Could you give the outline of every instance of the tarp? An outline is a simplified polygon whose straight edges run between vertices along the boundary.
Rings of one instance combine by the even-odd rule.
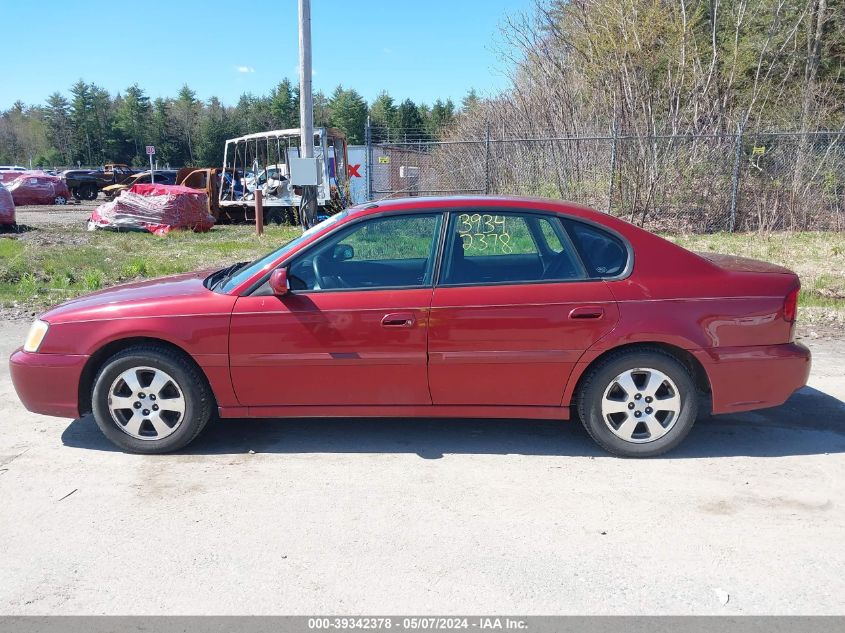
[[[214,218],[208,214],[206,192],[182,186],[157,184],[138,184],[124,191],[112,201],[101,205],[95,209],[88,221],[89,230],[101,229],[126,230],[145,230],[158,235],[164,235],[174,229],[188,229],[200,232],[208,231],[214,223]]]
[[[6,225],[15,224],[15,205],[11,194],[1,182],[0,185],[0,225]]]

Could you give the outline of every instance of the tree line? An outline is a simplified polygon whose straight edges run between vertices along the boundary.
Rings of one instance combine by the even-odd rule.
[[[184,85],[175,97],[151,99],[137,83],[114,95],[96,84],[78,80],[66,95],[55,91],[42,105],[26,105],[18,101],[0,115],[0,164],[17,164],[49,167],[81,164],[91,166],[113,161],[141,167],[146,164],[145,145],[155,145],[158,163],[174,166],[205,166],[222,164],[224,141],[228,138],[265,130],[299,127],[299,88],[286,78],[266,95],[243,94],[234,106],[225,105],[216,96],[202,102],[188,85]],[[385,90],[370,104],[355,90],[338,86],[329,96],[319,91],[314,93],[314,125],[338,127],[346,133],[350,144],[364,143],[366,120],[370,116],[374,141],[387,140],[392,129],[395,140],[399,129],[404,139],[423,140],[437,139],[453,122],[458,112],[451,99],[437,99],[431,106],[408,99],[397,103]],[[478,99],[471,91],[466,101]]]
[[[738,126],[745,130],[792,130],[839,129],[845,122],[845,0],[536,0],[533,11],[509,16],[502,25],[503,53],[512,88],[484,102],[484,107],[463,122],[479,136],[482,124],[493,123],[513,136],[537,135],[551,130],[560,135],[582,136],[606,134],[615,128],[621,134],[642,136],[734,133]]]
[[[600,139],[594,141],[493,144],[489,190],[511,193],[533,193],[577,200],[610,210],[638,223],[676,229],[755,228],[842,226],[845,208],[845,0],[536,0],[533,10],[509,16],[500,29],[512,87],[466,111],[448,131],[451,138],[519,138]],[[467,164],[467,159],[449,155],[444,165]],[[797,133],[791,136],[766,135],[777,131]],[[455,188],[457,183],[439,183],[440,188]],[[443,147],[455,155],[462,147]],[[442,172],[461,176],[452,168]]]

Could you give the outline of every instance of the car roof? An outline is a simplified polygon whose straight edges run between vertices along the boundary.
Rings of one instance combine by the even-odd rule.
[[[505,196],[461,195],[459,196],[428,196],[388,199],[364,203],[350,209],[350,211],[365,214],[393,211],[417,211],[423,209],[449,209],[453,208],[498,209],[508,208],[521,209],[533,209],[573,215],[589,219],[606,218],[613,217],[578,203],[539,197],[519,196]]]

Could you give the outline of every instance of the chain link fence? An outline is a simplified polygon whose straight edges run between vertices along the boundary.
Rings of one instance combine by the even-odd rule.
[[[405,196],[479,194],[544,196],[581,203],[619,216],[653,230],[677,232],[772,230],[845,230],[845,136],[844,132],[782,133],[739,133],[731,135],[639,136],[616,135],[581,137],[493,138],[440,140],[404,140],[401,134],[394,135],[400,140],[374,140],[368,129],[368,197],[372,200]]]

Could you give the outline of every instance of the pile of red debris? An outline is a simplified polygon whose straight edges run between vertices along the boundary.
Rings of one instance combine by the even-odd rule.
[[[95,209],[88,221],[89,230],[101,229],[122,230],[145,230],[158,235],[164,235],[174,229],[188,229],[199,232],[208,231],[214,223],[214,219],[208,212],[208,201],[206,192],[178,185],[146,184],[139,184],[133,186],[112,201],[104,204]]]
[[[15,205],[11,194],[0,181],[0,225],[8,226],[16,224],[15,209]]]

